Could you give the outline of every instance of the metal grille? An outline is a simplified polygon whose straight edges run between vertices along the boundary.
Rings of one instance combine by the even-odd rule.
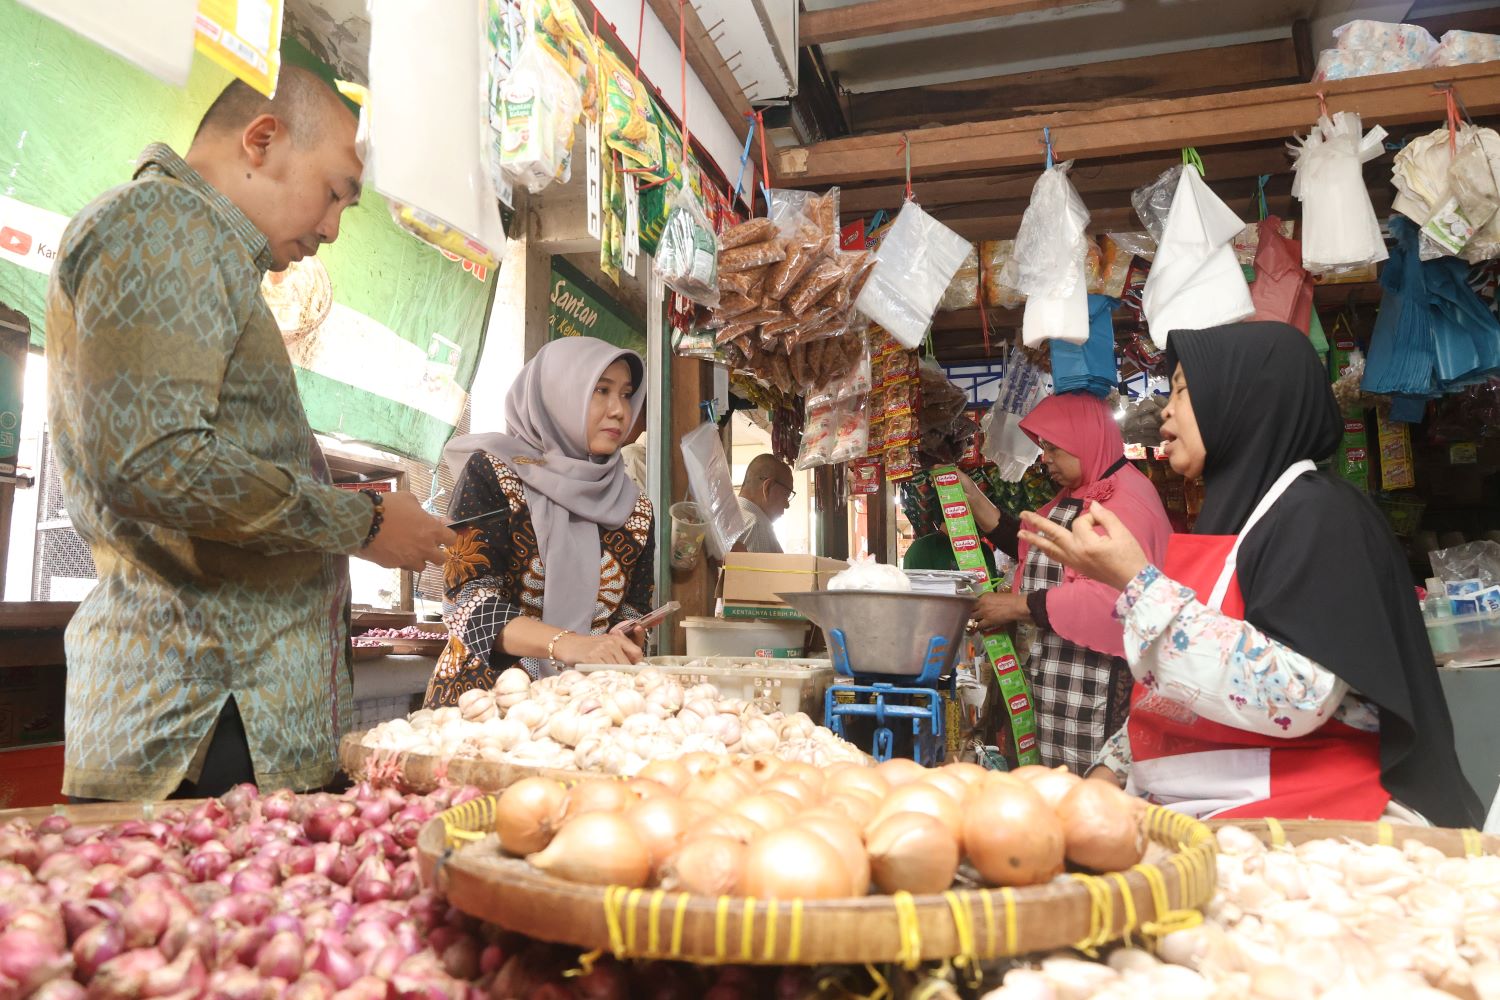
[[[32,587],[32,599],[41,601],[59,599],[66,595],[53,595],[53,580],[59,578],[92,580],[97,578],[97,571],[88,546],[73,528],[65,508],[58,467],[50,442],[50,435],[44,432],[40,476],[40,500],[38,507]]]

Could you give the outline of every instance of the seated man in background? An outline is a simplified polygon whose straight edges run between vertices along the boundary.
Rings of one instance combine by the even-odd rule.
[[[734,550],[755,553],[779,553],[783,551],[772,524],[786,512],[795,493],[792,470],[789,465],[772,454],[766,453],[755,457],[747,468],[738,499],[740,508],[752,521],[751,530],[736,546]]]

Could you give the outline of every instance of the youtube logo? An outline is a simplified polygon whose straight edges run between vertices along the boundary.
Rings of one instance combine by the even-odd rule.
[[[0,249],[18,256],[25,256],[30,252],[33,240],[30,234],[8,226],[0,226]]]

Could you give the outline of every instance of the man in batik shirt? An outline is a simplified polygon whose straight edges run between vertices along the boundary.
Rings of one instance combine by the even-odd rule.
[[[307,420],[279,329],[259,290],[266,270],[282,270],[337,238],[341,212],[359,198],[362,164],[355,145],[355,118],[315,74],[284,67],[274,101],[236,81],[210,107],[184,159],[162,144],[146,148],[132,181],[101,196],[78,214],[67,227],[48,293],[49,425],[72,523],[91,547],[99,579],[67,629],[66,794],[82,799],[140,799],[219,794],[235,780],[302,789],[325,785],[336,775],[336,744],[351,722],[347,555],[419,572],[453,536],[407,493],[379,497],[333,488]]]

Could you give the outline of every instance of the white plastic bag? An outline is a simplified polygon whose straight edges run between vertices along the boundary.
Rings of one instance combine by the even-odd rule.
[[[1201,329],[1239,321],[1255,312],[1249,288],[1230,241],[1243,230],[1244,223],[1206,186],[1196,169],[1183,170],[1169,219],[1143,292],[1142,306],[1154,344],[1164,350],[1170,331],[1177,329]]]
[[[1040,455],[1040,449],[1019,427],[1019,421],[1050,393],[1052,385],[1050,377],[1033,364],[1019,348],[1013,347],[1005,359],[1005,366],[994,405],[981,421],[982,438],[981,454],[996,465],[1002,478],[1008,482],[1018,482]]]
[[[900,211],[875,254],[876,262],[855,304],[860,313],[881,326],[909,350],[919,346],[943,295],[971,247],[968,241],[925,213],[915,202],[908,201]]]
[[[1386,259],[1388,255],[1362,173],[1362,164],[1381,155],[1386,131],[1378,125],[1363,134],[1359,114],[1340,111],[1330,117],[1322,116],[1307,137],[1293,148],[1295,160],[1294,196],[1301,200],[1303,208],[1302,247],[1304,269],[1315,274],[1357,269]]]
[[[735,544],[751,527],[751,521],[740,508],[734,492],[731,468],[716,426],[705,422],[682,438],[681,448],[693,501],[708,515],[706,537],[711,555],[722,561]]]
[[[859,554],[852,559],[849,568],[829,579],[828,587],[830,591],[889,591],[909,592],[913,589],[910,578],[898,567],[877,562],[872,554]]]
[[[1018,231],[1013,254],[1005,268],[1001,280],[1027,295],[1022,330],[1025,346],[1034,347],[1053,339],[1081,345],[1087,340],[1089,330],[1085,266],[1089,245],[1085,236],[1090,214],[1067,177],[1071,161],[1050,167],[1038,178]]]

